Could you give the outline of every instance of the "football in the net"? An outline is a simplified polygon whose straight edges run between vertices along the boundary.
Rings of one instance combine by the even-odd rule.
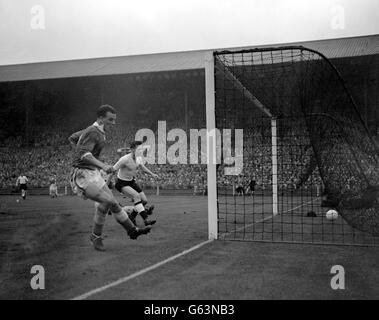
[[[326,219],[331,220],[336,220],[338,217],[338,212],[336,210],[330,209],[332,210],[328,210],[326,213]]]

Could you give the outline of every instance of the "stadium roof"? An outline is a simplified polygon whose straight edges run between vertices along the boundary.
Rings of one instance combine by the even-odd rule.
[[[204,68],[204,60],[205,54],[211,50],[192,51],[128,56],[61,61],[0,66],[0,82],[61,78],[123,74],[153,72],[164,71],[175,71],[196,69],[200,69]],[[350,57],[377,54],[379,53],[379,35],[325,40],[258,46],[256,47],[275,47],[289,45],[293,46],[299,45],[319,51],[329,58]],[[248,47],[241,48],[227,48],[227,50],[239,49],[247,49]]]

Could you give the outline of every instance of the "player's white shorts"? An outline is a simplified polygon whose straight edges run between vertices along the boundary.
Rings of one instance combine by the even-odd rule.
[[[96,186],[100,189],[103,188],[106,183],[101,174],[99,169],[94,170],[78,168],[74,168],[71,174],[70,184],[72,189],[74,193],[85,198],[85,190],[89,185]]]
[[[134,210],[134,206],[125,206],[121,208],[128,214],[131,214]]]
[[[50,196],[52,194],[56,194],[57,192],[57,187],[51,186],[49,188]]]

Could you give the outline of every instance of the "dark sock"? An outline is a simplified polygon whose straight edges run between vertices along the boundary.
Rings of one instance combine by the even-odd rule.
[[[135,219],[138,215],[138,212],[134,210],[133,212],[129,214],[129,218],[131,219]]]
[[[122,222],[119,222],[127,232],[129,232],[133,230],[136,230],[136,226],[134,225],[130,219],[128,219]]]
[[[143,219],[144,220],[146,220],[148,216],[148,215],[145,210],[143,211],[142,211],[139,213]]]

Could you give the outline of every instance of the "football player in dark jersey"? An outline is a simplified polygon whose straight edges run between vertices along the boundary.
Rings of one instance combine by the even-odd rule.
[[[103,105],[98,108],[96,122],[85,129],[72,134],[69,138],[69,140],[74,149],[74,153],[70,180],[73,191],[85,199],[90,199],[95,201],[95,210],[93,231],[90,238],[96,250],[105,251],[102,234],[105,218],[109,209],[117,221],[124,228],[131,239],[135,239],[139,236],[150,232],[151,226],[141,227],[136,227],[129,218],[127,213],[123,210],[107,185],[101,174],[100,169],[107,173],[113,173],[115,169],[110,165],[106,164],[99,160],[101,152],[105,145],[106,138],[105,134],[106,130],[116,122],[116,111],[111,105]]]

